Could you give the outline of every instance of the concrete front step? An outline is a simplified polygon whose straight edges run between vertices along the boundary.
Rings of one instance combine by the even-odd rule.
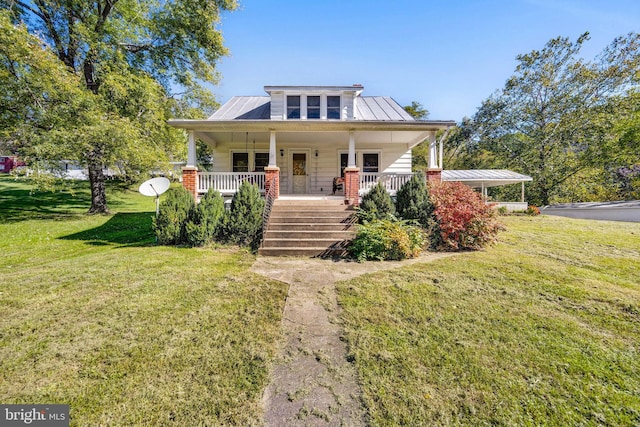
[[[343,248],[347,246],[351,239],[333,238],[268,238],[263,241],[262,247],[267,248],[287,248],[292,247],[315,248],[323,248],[338,247]]]
[[[269,224],[284,223],[319,223],[325,224],[329,223],[340,224],[348,224],[354,221],[343,216],[315,216],[311,215],[301,216],[291,215],[293,216],[274,215],[272,214],[269,219]]]
[[[273,207],[262,246],[259,250],[259,254],[267,256],[344,256],[348,245],[355,235],[354,218],[354,210],[350,206],[345,206],[341,200],[285,200],[277,199]]]
[[[287,216],[291,217],[298,216],[325,217],[340,217],[345,218],[351,216],[354,212],[339,210],[299,209],[295,210],[278,210],[272,209],[271,216],[276,217],[280,217]]]
[[[294,222],[277,222],[273,223],[270,223],[268,227],[268,231],[355,231],[355,225],[350,222],[342,223],[338,222],[334,223],[316,223]]]
[[[280,239],[290,239],[294,240],[309,239],[321,240],[330,239],[349,240],[354,237],[355,233],[350,231],[338,230],[319,231],[317,230],[276,230],[268,229],[265,235],[265,240]]]
[[[271,212],[338,212],[342,213],[346,215],[356,212],[352,209],[345,209],[344,206],[318,206],[314,205],[304,206],[287,206],[275,205],[271,208]]]
[[[306,248],[300,247],[278,248],[267,248],[263,247],[258,250],[259,255],[266,256],[289,256],[312,257],[341,257],[346,255],[347,253],[346,249],[340,248],[335,249],[329,248]]]

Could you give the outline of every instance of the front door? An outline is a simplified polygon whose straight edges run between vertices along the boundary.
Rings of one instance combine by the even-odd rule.
[[[295,194],[307,194],[307,157],[306,153],[292,153],[292,181],[293,179],[292,187],[293,185],[292,192]]]

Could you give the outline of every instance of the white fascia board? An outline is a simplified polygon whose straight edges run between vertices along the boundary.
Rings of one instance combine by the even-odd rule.
[[[277,131],[356,131],[360,130],[379,131],[417,131],[424,132],[442,130],[456,125],[454,121],[358,121],[336,120],[240,120],[224,121],[181,119],[168,120],[169,125],[178,128],[195,131],[260,131],[270,130]]]

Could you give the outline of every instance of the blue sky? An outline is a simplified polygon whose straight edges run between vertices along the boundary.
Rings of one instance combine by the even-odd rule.
[[[430,111],[430,119],[460,120],[465,116],[472,116],[483,100],[502,87],[517,65],[515,56],[542,48],[549,39],[559,36],[569,37],[573,40],[587,30],[591,36],[581,53],[590,60],[617,36],[640,30],[640,0],[398,0],[394,1],[366,0],[239,0],[242,4],[237,11],[224,15],[220,27],[231,54],[219,63],[221,82],[212,89],[221,103],[236,95],[264,95],[264,85],[349,85],[357,83],[364,85],[366,95],[389,95],[403,106],[417,100]]]

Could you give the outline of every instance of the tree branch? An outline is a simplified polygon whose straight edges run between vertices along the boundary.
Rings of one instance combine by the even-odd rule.
[[[65,52],[63,43],[60,36],[57,31],[52,17],[47,10],[46,5],[42,0],[34,0],[34,2],[39,9],[40,13],[36,13],[36,16],[40,17],[43,23],[49,32],[53,41],[60,60],[73,69],[75,69],[73,62],[70,63],[67,53]]]
[[[98,2],[98,6],[99,18],[96,24],[94,30],[97,34],[101,33],[108,18],[113,8],[118,1],[119,0],[106,0],[104,7],[101,11],[100,6]]]

